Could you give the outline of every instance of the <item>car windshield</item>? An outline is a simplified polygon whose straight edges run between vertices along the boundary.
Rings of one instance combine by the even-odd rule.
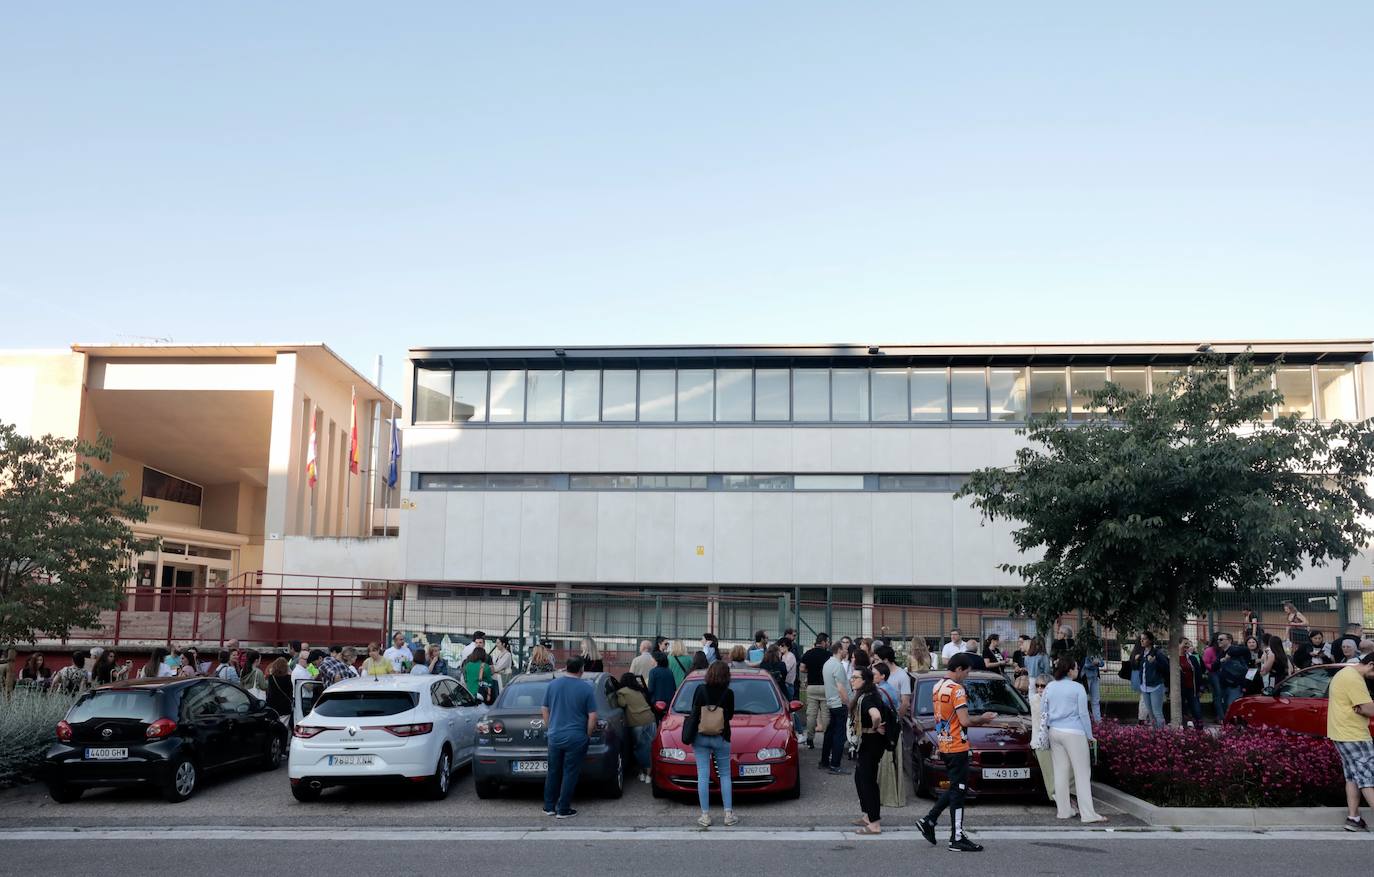
[[[405,712],[415,708],[418,701],[416,693],[401,691],[361,691],[331,692],[325,691],[315,703],[314,714],[319,716],[341,718],[388,716]]]
[[[515,681],[502,690],[494,706],[501,709],[536,712],[543,706],[545,694],[551,680]],[[583,677],[583,681],[592,684],[592,680]]]
[[[1326,698],[1332,677],[1339,668],[1319,667],[1290,677],[1280,684],[1277,692],[1279,696],[1298,698]]]
[[[154,690],[112,690],[106,689],[91,693],[76,703],[68,713],[67,719],[69,723],[83,722],[95,719],[129,719],[151,722],[159,717],[157,696]]]
[[[1002,715],[1029,715],[1029,705],[1013,687],[1003,679],[978,679],[970,678],[963,683],[968,697],[968,709],[971,714],[993,712]],[[917,713],[923,716],[933,716],[932,691],[939,680],[931,679],[919,683],[917,694]]]
[[[770,681],[762,679],[736,679],[731,681],[730,688],[734,695],[736,714],[749,715],[762,715],[778,713],[782,710],[782,705],[778,699],[774,685]],[[692,701],[696,691],[702,684],[702,679],[684,681],[674,702],[673,712],[685,715],[690,714]]]

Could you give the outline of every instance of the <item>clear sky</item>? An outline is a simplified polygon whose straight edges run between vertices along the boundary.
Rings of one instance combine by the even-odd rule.
[[[375,353],[387,357],[387,388],[397,393],[405,348],[426,345],[724,342],[888,342],[1370,336],[1374,323],[1374,2],[1193,2],[817,3],[787,2],[299,3],[6,3],[0,30],[0,346],[56,346],[92,340],[326,341],[368,373]]]

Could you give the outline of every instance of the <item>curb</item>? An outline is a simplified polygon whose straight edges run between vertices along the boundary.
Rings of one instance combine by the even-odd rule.
[[[1257,830],[1306,828],[1341,830],[1343,814],[1339,807],[1284,807],[1262,808],[1193,807],[1161,807],[1099,782],[1092,782],[1094,800],[1105,802],[1153,827],[1181,829],[1226,828]]]

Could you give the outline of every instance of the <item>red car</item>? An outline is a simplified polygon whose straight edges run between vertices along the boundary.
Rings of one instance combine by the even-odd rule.
[[[992,724],[969,727],[970,765],[967,794],[969,798],[1031,796],[1044,799],[1046,795],[1038,762],[1030,746],[1031,726],[1029,704],[1000,673],[974,671],[964,681],[970,716],[992,711],[1000,715]],[[947,675],[942,672],[929,672],[914,675],[914,717],[904,717],[903,746],[910,755],[906,762],[917,796],[933,797],[949,786],[947,771],[938,754],[932,696],[935,685]]]
[[[1273,688],[1267,688],[1263,694],[1243,697],[1235,701],[1226,712],[1227,724],[1276,727],[1314,736],[1327,736],[1327,697],[1332,678],[1344,665],[1334,664],[1314,666],[1298,671]],[[1371,733],[1374,733],[1374,720],[1370,720]]]
[[[730,687],[734,694],[735,712],[731,723],[730,766],[733,795],[777,794],[794,799],[800,797],[800,775],[797,739],[793,731],[791,713],[803,708],[799,701],[788,702],[771,676],[763,670],[738,669],[731,671]],[[697,769],[693,748],[682,741],[682,726],[690,713],[694,693],[703,682],[704,671],[696,671],[686,677],[676,693],[658,729],[652,752],[652,789],[654,797],[664,797],[672,793],[695,792],[697,788]],[[719,793],[719,780],[713,764],[709,790]]]

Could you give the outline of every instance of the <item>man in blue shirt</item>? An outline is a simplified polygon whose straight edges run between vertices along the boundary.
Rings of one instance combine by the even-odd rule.
[[[575,656],[568,658],[565,675],[554,679],[546,690],[541,712],[545,724],[548,749],[548,760],[544,796],[544,813],[563,820],[577,814],[569,805],[588,749],[590,736],[596,726],[597,718],[595,699],[591,686],[582,680],[583,660]]]

